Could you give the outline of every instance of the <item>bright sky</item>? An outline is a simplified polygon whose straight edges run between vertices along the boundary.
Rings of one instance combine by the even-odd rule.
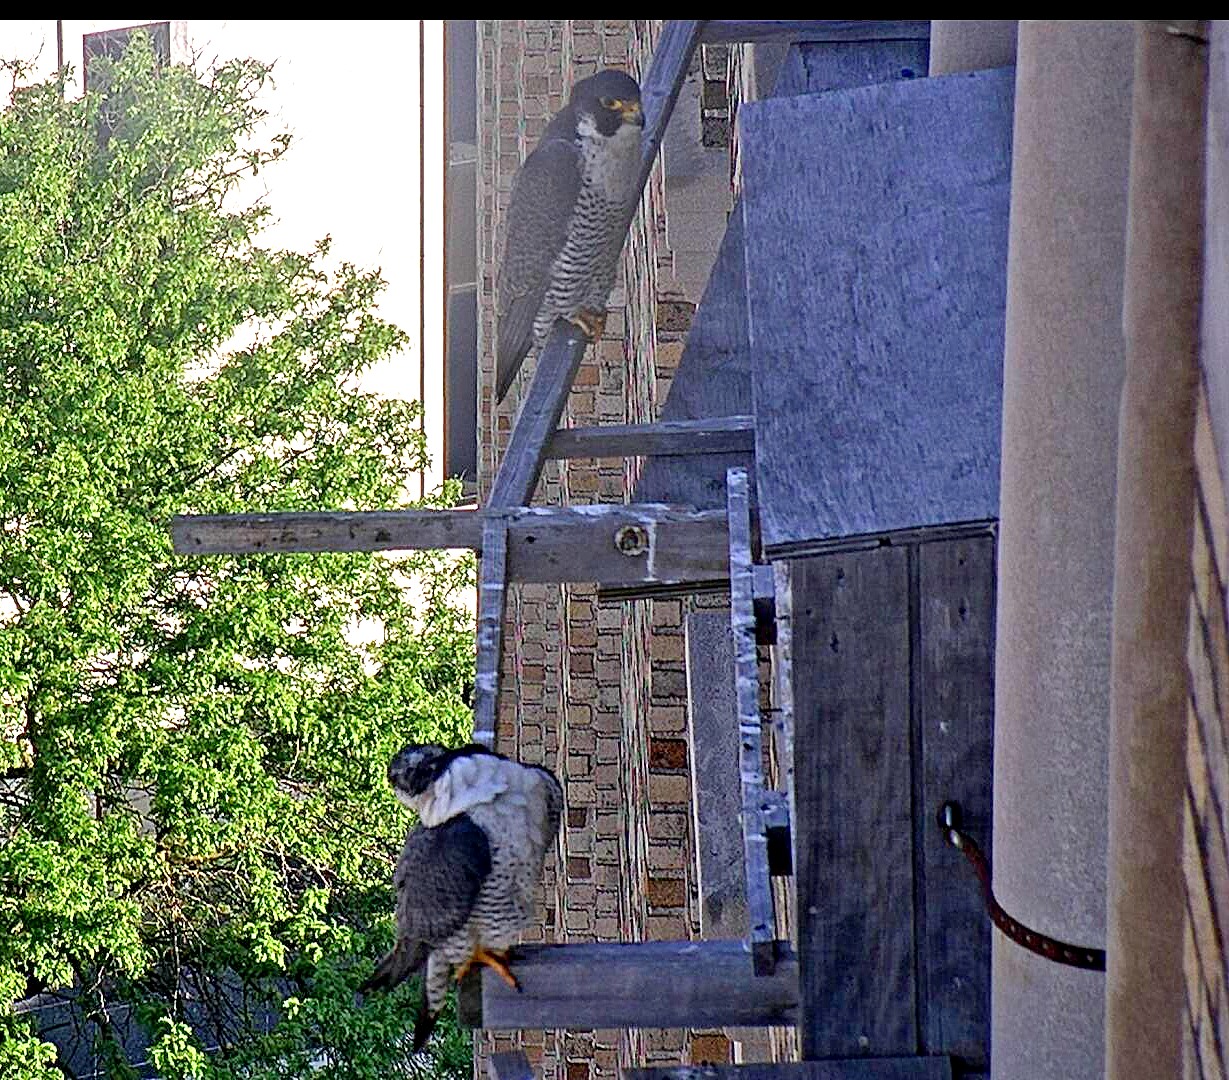
[[[247,55],[274,64],[274,87],[264,98],[276,131],[290,129],[294,138],[287,156],[255,180],[252,199],[266,192],[277,223],[264,235],[267,244],[305,250],[326,233],[333,237],[332,258],[365,267],[380,267],[389,284],[380,312],[411,335],[411,347],[368,375],[366,389],[404,398],[424,398],[433,469],[424,480],[428,491],[442,480],[443,370],[442,324],[443,282],[443,25],[441,21],[172,21],[172,60],[182,61],[186,49],[199,55],[201,64]],[[56,24],[54,20],[0,21],[0,56],[37,59],[39,76],[51,75],[56,65]],[[80,83],[83,34],[156,21],[149,17],[63,21],[64,56]],[[425,36],[426,118],[426,207],[423,250],[420,256],[420,151],[419,71],[420,27]],[[425,338],[419,335],[420,288],[425,276]],[[420,386],[420,361],[425,352],[425,385]]]

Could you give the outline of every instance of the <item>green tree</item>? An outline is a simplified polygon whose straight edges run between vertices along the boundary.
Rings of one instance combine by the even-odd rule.
[[[354,989],[391,939],[391,865],[408,823],[384,784],[385,762],[408,738],[461,741],[470,721],[461,690],[472,669],[472,623],[463,600],[473,567],[434,553],[396,562],[370,554],[188,558],[172,554],[167,525],[173,514],[407,506],[404,481],[425,459],[414,404],[379,399],[356,389],[357,375],[404,343],[404,334],[372,313],[382,279],[349,265],[325,272],[326,240],[307,255],[258,246],[268,208],[237,205],[239,181],[276,161],[288,140],[266,135],[257,97],[270,72],[255,61],[229,63],[205,75],[157,65],[148,41],[138,37],[119,63],[96,62],[104,88],[68,102],[58,80],[16,88],[0,124],[0,1076],[36,1079],[70,1072],[13,1004],[40,992],[70,994],[94,1049],[115,1076],[132,1075],[123,1027],[134,1024],[160,1077],[467,1075],[469,1038],[447,1023],[426,1058],[406,1059],[414,995],[406,990],[356,1003]],[[362,163],[354,163],[354,198],[362,198]]]

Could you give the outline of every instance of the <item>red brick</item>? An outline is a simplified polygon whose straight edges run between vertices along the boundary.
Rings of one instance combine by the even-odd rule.
[[[653,907],[684,907],[686,903],[686,883],[679,879],[650,878],[647,883],[646,898],[649,905]]]
[[[653,737],[649,741],[649,768],[656,770],[685,769],[687,765],[687,744],[685,740]]]
[[[588,858],[573,856],[569,856],[567,860],[567,874],[569,878],[578,879],[589,879],[592,874],[592,869],[591,862]]]
[[[730,1040],[723,1035],[710,1034],[692,1036],[690,1050],[690,1060],[692,1064],[701,1065],[705,1064],[718,1065],[728,1064],[731,1059],[731,1047]]]

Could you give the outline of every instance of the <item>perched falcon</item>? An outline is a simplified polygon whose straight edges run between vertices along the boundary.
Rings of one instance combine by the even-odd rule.
[[[425,1008],[415,1023],[414,1050],[425,1045],[445,1000],[451,966],[458,966],[458,979],[475,963],[490,966],[514,987],[518,985],[507,964],[506,951],[533,918],[533,895],[546,852],[558,832],[563,801],[561,785],[549,770],[516,762],[476,744],[454,749],[412,743],[395,756],[387,769],[389,782],[400,801],[418,814],[418,823],[410,830],[394,875],[398,937],[393,950],[383,958],[359,992],[392,987],[425,968]]]
[[[623,218],[628,205],[637,198],[643,120],[638,83],[622,71],[604,70],[575,84],[569,102],[550,122],[540,141],[514,178],[507,214],[507,237],[497,283],[497,400],[502,400],[530,348],[541,349],[558,317],[578,324],[592,341],[600,335],[624,240]]]

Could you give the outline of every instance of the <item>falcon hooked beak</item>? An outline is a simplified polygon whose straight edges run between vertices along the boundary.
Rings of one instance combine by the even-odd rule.
[[[645,121],[641,105],[639,102],[628,102],[626,103],[619,103],[619,111],[625,123],[629,123],[643,128]]]

